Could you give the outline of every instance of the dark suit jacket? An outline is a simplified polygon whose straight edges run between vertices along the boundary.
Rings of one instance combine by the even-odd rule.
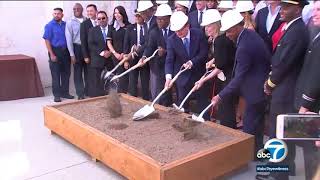
[[[236,93],[240,93],[245,99],[247,104],[255,104],[264,100],[265,99],[264,90],[264,83],[270,70],[270,61],[271,55],[266,46],[261,38],[256,32],[246,29],[245,28],[240,36],[239,41],[237,47],[235,58],[235,65],[234,76],[230,83],[218,94],[222,99],[232,94]]]
[[[149,39],[148,43],[144,52],[144,55],[148,57],[151,56],[154,51],[160,47],[166,49],[167,47],[163,34],[162,30],[157,27],[152,29],[149,35]],[[164,76],[164,68],[166,56],[166,54],[161,57],[160,57],[157,55],[154,59],[149,62],[150,68],[155,74],[162,75]],[[169,30],[168,33],[168,38],[174,33],[173,31]]]
[[[258,11],[258,12],[255,19],[256,23],[256,31],[262,38],[264,40],[270,51],[271,53],[272,51],[272,37],[273,35],[281,25],[282,21],[278,20],[280,19],[280,14],[279,12],[275,19],[275,20],[269,33],[267,31],[266,26],[266,22],[269,11],[268,7],[265,7]]]
[[[80,34],[81,46],[84,59],[85,58],[89,58],[90,52],[89,54],[88,40],[88,36],[89,28],[90,30],[93,26],[91,21],[89,18],[85,20],[81,23],[80,28]]]
[[[272,93],[272,102],[276,102],[293,103],[294,99],[294,93],[296,82],[302,66],[305,53],[308,46],[309,37],[307,28],[301,18],[291,24],[282,37],[278,44],[276,48],[273,56],[271,60],[272,64],[272,73],[270,79],[276,86]]]
[[[298,109],[302,106],[314,112],[318,112],[320,109],[320,78],[319,74],[320,66],[320,59],[319,61],[320,53],[320,37],[314,40],[316,41],[311,42],[305,56],[304,64],[298,79],[297,82],[295,102],[295,106],[297,110]]]
[[[137,24],[132,24],[127,27],[127,28],[124,39],[124,45],[123,50],[124,48],[124,53],[127,54],[131,51],[131,47],[134,45],[137,45]],[[138,52],[138,57],[135,58],[131,63],[132,65],[137,63],[140,58],[141,58],[145,48],[146,44],[145,42],[139,49]],[[144,26],[144,32],[146,33],[147,30]],[[144,36],[145,41],[146,43],[146,36]]]
[[[151,19],[149,29],[146,24],[145,22],[145,27],[144,28],[148,30],[146,31],[145,32],[145,42],[147,43],[149,39],[149,33],[150,33],[152,29],[157,28],[156,16],[153,16]]]
[[[188,20],[191,27],[192,28],[199,28],[201,27],[198,21],[198,10],[193,10],[195,11],[190,12],[188,16]]]
[[[190,55],[189,57],[181,39],[175,34],[171,35],[168,39],[167,44],[167,54],[165,64],[165,73],[175,75],[183,64],[190,60],[192,61],[193,65],[192,69],[184,72],[179,78],[176,82],[177,86],[184,86],[188,83],[195,83],[191,81],[198,80],[202,76],[205,71],[205,64],[207,60],[208,50],[208,43],[202,31],[199,29],[190,28]]]
[[[111,69],[113,65],[111,58],[111,57],[107,59],[101,56],[100,55],[101,52],[105,50],[108,50],[106,43],[103,38],[103,35],[100,26],[97,26],[90,29],[88,35],[88,43],[91,60],[90,65],[90,67],[97,68],[104,68],[106,65],[108,69]],[[110,26],[108,26],[108,31],[110,31],[112,27]]]

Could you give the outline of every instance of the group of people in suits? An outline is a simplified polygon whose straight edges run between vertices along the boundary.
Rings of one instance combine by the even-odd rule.
[[[171,106],[174,101],[179,106],[190,91],[195,90],[190,99],[196,101],[196,110],[190,108],[190,100],[187,100],[183,107],[186,112],[194,111],[199,113],[212,102],[213,108],[204,115],[205,119],[210,120],[213,111],[214,118],[220,120],[220,124],[236,129],[237,123],[239,96],[245,103],[242,117],[243,123],[243,131],[255,136],[255,153],[263,147],[266,111],[269,115],[267,121],[269,138],[276,138],[276,119],[278,114],[316,112],[320,110],[320,86],[318,82],[318,64],[319,33],[310,35],[306,25],[301,18],[303,8],[309,2],[292,0],[268,1],[266,6],[257,11],[253,20],[254,5],[253,1],[211,1],[197,0],[193,2],[177,0],[174,5],[175,11],[166,3],[160,3],[148,1],[138,1],[138,7],[134,12],[135,24],[130,24],[124,7],[118,5],[114,10],[112,21],[108,25],[108,17],[105,11],[98,11],[96,6],[91,4],[86,7],[88,19],[82,16],[82,7],[79,3],[74,6],[74,18],[66,23],[62,21],[62,8],[54,9],[54,20],[46,25],[44,37],[48,50],[52,75],[54,101],[59,102],[63,98],[74,98],[67,91],[70,70],[70,62],[74,64],[76,91],[78,98],[82,99],[86,96],[92,97],[105,95],[104,85],[100,78],[101,72],[105,69],[110,70],[124,58],[129,59],[115,72],[119,74],[140,62],[141,66],[120,79],[118,83],[118,92],[138,96],[138,81],[140,77],[141,91],[141,97],[146,100],[154,100],[164,87],[170,89],[159,99],[158,103],[165,106]],[[257,175],[255,179],[286,179],[295,174],[295,147],[297,143],[288,141],[289,153],[287,159],[281,163],[289,166],[291,172],[285,173],[271,173],[267,175]],[[300,144],[304,149],[306,172],[306,179],[311,179],[315,172],[318,161],[315,154],[315,143],[310,141]],[[314,0],[313,26],[320,28],[320,1]],[[128,55],[135,44],[137,56],[133,57]],[[173,84],[173,78],[182,69],[186,69]],[[157,54],[151,61],[145,62],[146,58],[152,55],[157,50]],[[64,30],[66,38],[56,37],[64,35]],[[176,99],[172,96],[175,91]]]

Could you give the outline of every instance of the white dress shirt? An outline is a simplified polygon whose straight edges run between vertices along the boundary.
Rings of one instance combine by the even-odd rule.
[[[276,9],[276,11],[274,15],[271,14],[271,9],[270,4],[268,7],[269,11],[266,21],[266,28],[268,33],[271,31],[272,27],[277,16],[280,11],[281,6],[277,6]]]

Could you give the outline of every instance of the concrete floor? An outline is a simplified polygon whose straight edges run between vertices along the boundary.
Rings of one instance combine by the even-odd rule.
[[[53,97],[50,89],[45,89],[46,97],[34,98],[11,101],[0,101],[0,180],[123,180],[125,178],[106,166],[98,162],[93,162],[90,157],[85,153],[56,135],[50,135],[49,131],[44,125],[42,107],[49,104],[53,104]],[[232,180],[248,180],[255,179],[255,168],[256,164],[252,162],[247,168],[240,170],[225,178]],[[297,176],[289,178],[292,180],[304,180],[304,169],[302,153],[302,149],[298,147],[296,160],[297,172]]]

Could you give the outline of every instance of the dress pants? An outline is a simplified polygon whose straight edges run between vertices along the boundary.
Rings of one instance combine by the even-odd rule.
[[[88,78],[87,65],[84,61],[83,55],[82,54],[81,45],[77,44],[73,44],[74,46],[74,50],[76,61],[77,62],[73,65],[74,69],[74,82],[77,96],[79,97],[83,97],[84,95],[88,95]]]
[[[52,47],[52,49],[57,58],[57,62],[52,62],[49,54],[49,65],[51,73],[52,79],[52,89],[54,97],[62,97],[68,95],[69,95],[69,80],[71,71],[70,70],[71,67],[70,64],[71,59],[67,48],[64,48]]]
[[[183,106],[183,107],[187,113],[189,110],[189,103],[190,99],[194,99],[196,100],[197,108],[197,112],[194,112],[199,114],[203,110],[210,104],[208,97],[209,95],[209,89],[208,82],[206,82],[200,89],[196,91],[191,95]],[[176,89],[178,93],[177,97],[177,105],[179,106],[185,97],[187,95],[194,85],[195,81],[191,81],[184,86],[177,84]],[[204,114],[203,118],[206,120],[210,120],[209,110]]]
[[[255,136],[255,151],[253,152],[258,152],[259,150],[263,148],[264,125],[264,117],[265,113],[266,101],[263,101],[252,104],[247,103],[247,104],[245,108],[243,120],[243,131],[247,133]]]
[[[89,81],[88,94],[91,98],[92,97],[102,96],[107,94],[107,92],[104,88],[104,84],[100,77],[101,77],[101,72],[102,72],[104,68],[90,67],[89,65],[88,72],[88,83]]]
[[[159,93],[163,90],[165,83],[165,74],[163,73],[158,73],[154,71],[150,70],[150,85],[152,100],[154,100]],[[169,90],[161,96],[158,102],[159,104],[164,106],[168,106],[172,105],[172,98],[171,89]]]
[[[136,97],[138,96],[138,87],[137,89],[138,82],[139,76],[142,90],[142,97],[144,100],[148,100],[150,99],[150,95],[149,86],[150,78],[149,67],[147,63],[145,66],[137,68],[129,73],[129,94]]]

